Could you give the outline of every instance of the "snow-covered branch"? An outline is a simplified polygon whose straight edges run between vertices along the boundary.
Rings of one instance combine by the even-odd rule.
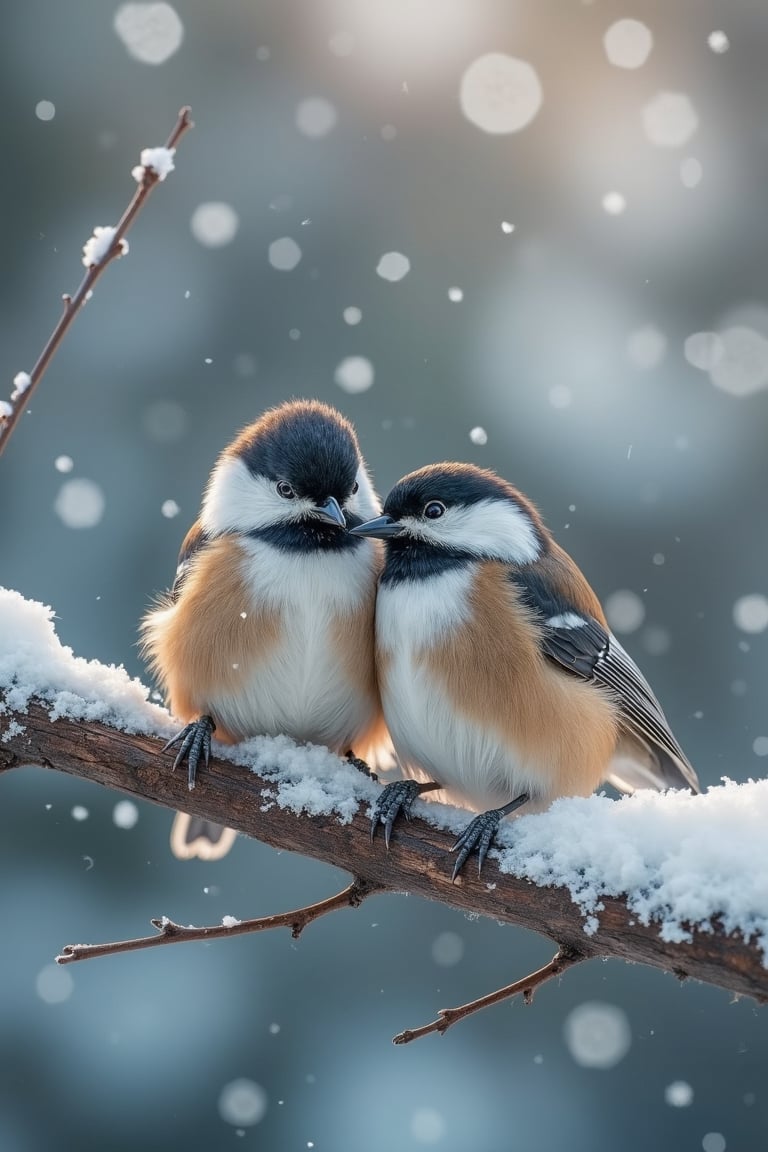
[[[13,381],[14,387],[9,401],[0,401],[0,455],[6,446],[20,417],[77,314],[90,295],[97,280],[110,262],[129,252],[128,243],[124,237],[145,203],[153,187],[173,171],[176,146],[187,130],[193,126],[190,108],[185,106],[179,112],[177,121],[164,146],[143,149],[140,156],[141,163],[133,168],[131,173],[138,186],[116,226],[95,226],[92,236],[84,243],[82,261],[86,272],[74,295],[65,294],[63,298],[63,312],[30,372],[18,372]]]
[[[615,802],[603,796],[558,801],[548,813],[520,818],[504,830],[504,849],[491,855],[481,876],[468,867],[453,885],[448,853],[454,831],[466,822],[467,813],[422,801],[413,822],[397,829],[388,854],[379,837],[371,843],[369,809],[379,786],[323,748],[297,746],[286,738],[257,738],[232,749],[220,747],[193,793],[158,750],[173,726],[165,710],[149,702],[147,689],[119,668],[77,658],[56,638],[50,610],[5,590],[0,595],[0,771],[37,763],[223,823],[274,846],[334,863],[373,888],[413,892],[463,910],[531,928],[582,957],[612,956],[643,963],[761,999],[768,997],[768,906],[766,836],[768,782],[723,785],[699,797],[645,793]]]

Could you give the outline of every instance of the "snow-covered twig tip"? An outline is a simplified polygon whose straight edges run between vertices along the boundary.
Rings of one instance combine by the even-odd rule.
[[[132,168],[132,174],[138,185],[131,200],[116,226],[98,226],[83,247],[82,262],[87,270],[74,296],[65,295],[63,313],[45,345],[30,373],[17,373],[13,382],[14,388],[9,401],[0,401],[0,450],[1,454],[29,400],[83,303],[89,298],[96,280],[111,261],[128,252],[128,244],[124,237],[155,184],[163,181],[173,169],[177,144],[186,131],[194,125],[190,116],[191,109],[185,106],[181,109],[175,126],[164,146],[143,149],[140,155],[141,164]]]

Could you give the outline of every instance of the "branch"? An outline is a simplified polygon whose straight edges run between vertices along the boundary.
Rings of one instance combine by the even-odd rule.
[[[274,792],[274,784],[254,773],[215,756],[193,793],[188,792],[183,774],[171,773],[167,757],[160,756],[161,740],[132,735],[93,722],[51,721],[44,705],[32,702],[26,714],[9,710],[6,718],[14,722],[0,743],[0,771],[31,764],[43,765],[224,824],[270,845],[329,862],[363,879],[369,887],[408,892],[440,901],[463,911],[530,928],[585,958],[611,956],[673,972],[680,978],[691,977],[761,1001],[768,998],[768,977],[759,948],[737,935],[729,936],[715,923],[713,932],[694,930],[691,944],[663,941],[655,924],[643,925],[622,898],[604,897],[595,934],[585,936],[582,916],[564,887],[539,887],[526,880],[500,872],[493,857],[487,860],[481,877],[470,867],[452,885],[449,853],[452,837],[418,819],[396,830],[389,854],[378,837],[372,844],[368,816],[360,810],[349,824],[340,824],[335,816],[300,817],[277,804],[263,805],[263,793]],[[522,990],[531,986],[532,977],[527,977]]]
[[[15,379],[15,389],[9,403],[0,402],[0,455],[9,440],[20,417],[63,339],[83,304],[89,296],[96,282],[109,263],[128,250],[124,238],[155,185],[164,178],[165,173],[160,173],[150,164],[146,164],[136,170],[137,188],[114,231],[107,251],[89,266],[74,296],[63,295],[63,312],[29,375],[21,372]],[[180,110],[176,124],[165,145],[167,150],[174,150],[180,139],[193,125],[190,115],[191,109],[185,106]]]
[[[569,968],[585,959],[584,953],[563,945],[548,964],[526,977],[485,996],[456,1008],[439,1010],[438,1019],[418,1028],[405,1030],[393,1037],[393,1044],[402,1045],[435,1032],[443,1034],[454,1024],[471,1014],[522,994],[525,1004],[530,1004],[537,988],[551,979],[561,975]]]
[[[86,959],[155,947],[166,944],[188,942],[204,939],[209,940],[285,927],[290,928],[292,937],[296,940],[307,925],[325,915],[345,907],[358,907],[368,895],[377,890],[362,879],[356,877],[351,884],[332,897],[287,913],[240,921],[229,918],[229,923],[212,926],[200,927],[180,925],[165,917],[150,920],[160,934],[109,943],[65,945],[55,961],[61,965]]]

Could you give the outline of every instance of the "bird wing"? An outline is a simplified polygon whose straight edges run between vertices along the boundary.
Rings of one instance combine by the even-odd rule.
[[[170,595],[173,602],[177,600],[189,570],[192,557],[209,543],[209,538],[203,529],[199,519],[190,528],[180,548],[175,576]]]
[[[598,684],[618,702],[624,738],[608,779],[623,791],[650,784],[658,788],[681,787],[700,791],[696,773],[671,730],[658,700],[637,666],[605,624],[558,593],[540,569],[534,577],[523,568],[516,568],[509,573],[522,602],[536,613],[542,621],[541,644],[546,656],[564,670],[585,680]]]

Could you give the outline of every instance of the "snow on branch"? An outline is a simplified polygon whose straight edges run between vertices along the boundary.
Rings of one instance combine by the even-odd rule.
[[[142,149],[140,156],[141,164],[133,168],[131,173],[138,185],[131,200],[116,226],[96,226],[92,235],[84,244],[82,262],[87,271],[73,297],[65,293],[63,312],[30,373],[20,372],[13,379],[14,388],[9,401],[0,401],[0,455],[6,446],[21,415],[78,312],[89,297],[97,280],[108,264],[117,258],[128,253],[128,242],[124,237],[156,184],[163,181],[174,168],[176,145],[193,123],[190,117],[191,109],[185,106],[180,111],[175,125],[165,145],[160,147]]]
[[[408,891],[473,913],[531,928],[557,942],[559,953],[546,968],[462,1009],[447,1009],[433,1024],[400,1034],[399,1043],[445,1028],[469,1012],[520,992],[528,999],[536,986],[584,958],[611,956],[644,963],[763,1000],[768,996],[768,846],[768,781],[721,785],[700,796],[644,792],[616,801],[603,796],[557,801],[547,813],[520,817],[503,829],[503,849],[491,853],[481,876],[469,866],[452,885],[449,851],[452,836],[467,820],[467,812],[424,801],[414,807],[417,819],[397,829],[388,854],[381,838],[370,838],[370,806],[380,786],[322,747],[295,745],[288,737],[253,739],[234,748],[219,747],[192,794],[182,773],[172,774],[168,758],[158,755],[162,740],[176,730],[166,711],[150,701],[148,689],[121,668],[77,658],[56,637],[52,611],[11,591],[0,590],[0,771],[29,764],[44,765],[228,825],[263,842],[335,864],[357,878],[351,888],[316,907],[322,912],[356,903],[375,890]],[[316,916],[307,908],[271,920],[231,921],[216,929],[217,934],[309,923]],[[73,946],[63,960],[153,945],[158,939],[150,937],[115,945]],[[167,919],[156,921],[164,942],[197,938],[212,929],[185,930]]]

